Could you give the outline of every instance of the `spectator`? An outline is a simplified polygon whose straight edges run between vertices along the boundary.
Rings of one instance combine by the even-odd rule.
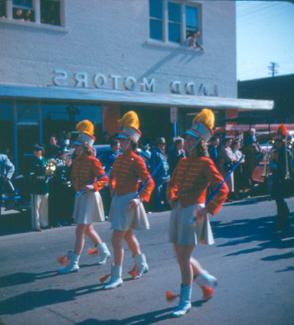
[[[71,179],[71,169],[72,161],[69,155],[69,151],[65,149],[61,149],[58,157],[55,161],[56,165],[56,169],[49,182],[49,221],[52,226],[68,225],[72,223],[72,217],[74,201],[74,192],[72,188]]]
[[[262,158],[262,154],[261,149],[256,139],[255,130],[256,129],[250,129],[244,136],[244,144],[242,148],[242,151],[246,158],[245,162],[244,163],[244,178],[245,186],[250,190],[253,184],[252,175],[254,170],[258,164],[260,159]]]
[[[46,166],[47,162],[44,156],[44,148],[39,145],[35,145],[33,152],[33,158],[31,167],[30,172],[30,183],[31,205],[32,229],[36,231],[41,231],[41,228],[45,228],[48,227],[48,185],[46,171]]]
[[[220,145],[220,138],[217,136],[213,136],[210,141],[210,143],[208,146],[208,152],[210,157],[214,162],[217,167],[219,164]]]
[[[196,31],[192,33],[187,39],[187,44],[189,47],[201,50],[203,50],[203,47],[200,45],[199,40],[199,39],[201,35],[200,31]]]
[[[235,198],[239,198],[241,188],[242,190],[243,188],[243,177],[244,163],[245,161],[244,156],[240,149],[241,147],[241,143],[240,139],[237,138],[233,140],[232,145],[232,149],[234,156],[234,161],[232,162],[236,163],[242,158],[241,162],[240,163],[234,171],[234,176],[235,194]]]
[[[101,159],[102,165],[104,166],[106,174],[109,175],[111,169],[115,159],[120,153],[120,148],[119,141],[116,139],[112,139],[110,143],[110,150],[107,151],[102,154]]]
[[[167,209],[167,204],[166,193],[167,185],[170,179],[169,169],[169,165],[167,160],[166,149],[166,142],[165,138],[161,137],[156,139],[156,146],[152,151],[150,164],[151,166],[151,173],[155,183],[155,188],[152,199],[153,203],[153,208],[157,211],[162,211]]]
[[[175,137],[173,140],[173,146],[169,153],[168,158],[170,169],[171,176],[177,164],[182,158],[186,157],[185,151],[184,148],[184,139],[181,137]]]
[[[277,209],[276,230],[281,231],[286,227],[289,220],[290,211],[285,198],[292,196],[294,192],[293,175],[293,168],[291,163],[293,158],[291,150],[288,148],[287,144],[288,130],[284,124],[282,124],[278,127],[276,140],[273,148],[271,160],[272,180],[272,188],[271,193],[272,197],[275,201]]]
[[[232,139],[229,137],[225,137],[223,141],[223,144],[220,151],[219,165],[219,169],[223,176],[225,177],[232,167],[235,159],[231,146],[232,144]],[[234,195],[234,172],[233,172],[226,178],[226,182],[229,188],[230,193],[229,194],[229,198],[232,199]]]
[[[148,169],[149,171],[150,169],[150,163],[151,155],[150,146],[148,142],[147,142],[142,145],[142,148],[138,149],[137,151],[139,155],[143,158]]]
[[[13,190],[13,186],[11,182],[11,180],[15,171],[15,167],[6,154],[4,154],[0,153],[0,196],[4,193],[11,193]],[[0,199],[1,201],[1,196]]]
[[[47,147],[46,153],[46,157],[47,159],[56,158],[58,155],[60,148],[60,146],[58,144],[57,137],[54,135],[53,134],[50,138],[49,143]]]

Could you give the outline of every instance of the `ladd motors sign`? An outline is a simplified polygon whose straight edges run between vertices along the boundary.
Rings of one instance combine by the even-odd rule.
[[[138,91],[154,93],[156,90],[156,82],[155,78],[143,78],[139,80],[132,76],[123,76],[115,74],[111,74],[107,75],[102,73],[98,73],[90,74],[86,72],[77,72],[70,74],[66,71],[62,69],[53,70],[52,82],[54,86],[59,87],[90,88],[119,90]],[[192,81],[185,82],[174,80],[167,85],[167,91],[174,94],[182,94],[204,96],[218,96],[218,90],[217,85],[213,85],[212,89],[210,89],[202,83],[198,84]]]

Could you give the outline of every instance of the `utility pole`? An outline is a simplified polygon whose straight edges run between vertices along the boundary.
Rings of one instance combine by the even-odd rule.
[[[279,66],[276,62],[270,62],[270,65],[268,66],[271,76],[274,77],[276,76],[278,72],[277,69]]]

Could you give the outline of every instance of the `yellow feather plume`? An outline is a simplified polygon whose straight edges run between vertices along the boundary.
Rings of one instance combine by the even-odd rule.
[[[215,116],[212,110],[207,108],[205,108],[201,110],[201,112],[196,115],[192,123],[199,122],[203,124],[210,129],[212,129],[214,128],[215,120]]]
[[[94,134],[94,126],[92,122],[88,120],[81,120],[76,126],[76,130],[79,132],[84,133],[90,136],[93,136]]]
[[[139,129],[140,125],[139,119],[137,113],[133,111],[128,111],[128,112],[124,114],[122,118],[118,120],[120,127],[131,127],[137,130]]]

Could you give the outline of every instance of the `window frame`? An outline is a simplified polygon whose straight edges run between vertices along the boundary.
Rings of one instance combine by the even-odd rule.
[[[32,0],[32,9],[34,13],[34,21],[26,21],[22,19],[17,19],[13,18],[13,12],[14,8],[18,8],[19,6],[13,4],[13,0],[4,0],[6,7],[6,17],[0,17],[0,23],[7,23],[15,25],[19,25],[29,27],[37,27],[43,29],[47,29],[59,31],[66,31],[65,24],[65,0],[60,0],[60,25],[46,24],[41,22],[41,0]]]
[[[163,38],[164,32],[164,21],[163,10],[163,6],[164,0],[162,0],[162,9],[161,7],[162,13],[162,18],[154,17],[156,16],[151,16],[150,11],[151,11],[150,8],[150,0],[149,1],[149,32],[151,36],[151,22],[160,22],[161,24],[161,33]],[[152,39],[157,41],[161,41],[161,40],[156,38],[152,38]]]
[[[202,16],[203,18],[202,9],[202,3],[189,0],[163,0],[163,36],[161,40],[156,39],[151,37],[150,24],[149,27],[149,32],[148,39],[147,43],[156,45],[160,45],[176,47],[183,47],[190,48],[186,46],[187,36],[186,38],[187,31],[186,26],[187,28],[186,19],[186,7],[193,7],[197,9],[197,19],[198,23],[197,30],[200,31],[200,36],[199,41],[202,46],[203,44],[203,31]],[[175,3],[180,4],[181,8],[180,27],[180,42],[169,41],[169,29],[168,4],[171,3]],[[149,13],[149,22],[151,17]],[[150,1],[148,4],[150,5]]]

